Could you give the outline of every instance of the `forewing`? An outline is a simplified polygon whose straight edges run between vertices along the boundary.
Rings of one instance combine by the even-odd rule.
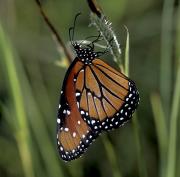
[[[81,62],[77,59],[76,58],[69,68],[67,72],[63,83],[63,87],[61,93],[61,97],[58,111],[57,124],[57,138],[58,150],[60,155],[63,160],[68,161],[72,160],[77,158],[83,154],[84,152],[91,143],[93,139],[94,139],[98,136],[91,129],[83,119],[78,108],[75,89],[75,83],[79,83],[78,85],[78,89],[81,90],[81,86],[80,81],[81,77],[79,74],[83,68],[84,66],[82,62]],[[79,77],[78,78],[75,76],[79,75]]]

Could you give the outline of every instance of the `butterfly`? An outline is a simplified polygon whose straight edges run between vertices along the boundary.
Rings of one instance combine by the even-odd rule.
[[[71,64],[66,73],[63,83],[59,105],[57,119],[57,144],[60,157],[65,161],[70,161],[79,157],[84,153],[92,142],[104,131],[108,131],[119,127],[129,120],[137,107],[139,103],[139,94],[134,82],[122,73],[119,71],[113,68],[98,57],[107,52],[94,52],[94,43],[98,41],[100,37],[100,35],[92,42],[86,46],[82,46],[80,43],[73,41],[74,36],[75,24],[78,14],[75,18],[74,22],[74,26],[69,29],[69,35],[71,43],[76,53],[76,57]]]

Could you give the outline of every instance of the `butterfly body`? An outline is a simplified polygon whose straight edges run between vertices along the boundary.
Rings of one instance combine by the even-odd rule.
[[[98,53],[94,52],[91,48],[83,48],[78,44],[74,46],[77,56],[72,63],[67,72],[64,80],[58,112],[57,125],[57,140],[59,153],[63,160],[68,161],[75,159],[82,155],[95,138],[103,131],[107,131],[120,126],[130,119],[139,102],[139,94],[133,81],[132,81],[120,72],[114,69],[97,57],[98,57]]]
[[[79,44],[75,44],[74,48],[76,52],[77,56],[77,58],[79,58],[85,65],[92,64],[92,60],[93,60],[99,55],[95,52],[94,52],[92,48],[84,48],[80,45]]]

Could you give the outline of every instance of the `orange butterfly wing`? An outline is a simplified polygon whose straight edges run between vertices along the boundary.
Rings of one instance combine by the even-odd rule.
[[[87,124],[82,118],[78,108],[77,102],[75,94],[75,82],[78,83],[79,81],[76,82],[75,77],[80,71],[83,67],[83,64],[76,58],[74,62],[72,64],[67,72],[63,85],[63,88],[61,94],[61,98],[58,112],[57,125],[57,141],[59,153],[63,160],[68,161],[79,157],[86,149],[91,143],[93,139],[97,137],[97,134],[93,133],[91,129]],[[79,86],[78,88],[80,89],[81,85],[77,85]],[[78,79],[80,78],[81,80],[81,75]]]
[[[139,102],[139,94],[133,81],[132,81],[123,74],[116,70],[111,67],[100,59],[93,59],[91,64],[85,64],[78,58],[76,58],[71,65],[66,74],[63,85],[58,113],[57,124],[57,139],[59,154],[65,161],[69,161],[77,158],[82,155],[87,148],[92,142],[101,132],[103,130],[109,130],[113,128],[117,128],[122,125],[131,118],[132,114],[135,110]]]
[[[76,89],[76,97],[78,102],[79,108],[81,115],[91,128],[93,130],[97,133],[103,130],[109,130],[113,128],[117,128],[118,127],[131,118],[132,114],[135,110],[139,102],[139,94],[133,81],[132,81],[120,72],[114,69],[103,61],[99,59],[94,59],[91,64],[82,69],[77,76],[78,80],[80,77],[83,82],[77,81],[75,85]]]

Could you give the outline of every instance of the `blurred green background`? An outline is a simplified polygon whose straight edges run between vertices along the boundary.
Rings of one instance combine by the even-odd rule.
[[[56,115],[62,82],[67,68],[66,59],[62,52],[58,52],[57,47],[47,26],[41,16],[34,0],[0,0],[0,177],[97,177],[180,177],[180,135],[179,131],[180,123],[179,101],[180,87],[180,9],[178,0],[124,0],[98,1],[110,21],[122,47],[122,58],[124,57],[126,42],[126,32],[124,25],[128,27],[130,35],[130,76],[136,83],[139,90],[141,99],[139,107],[133,121],[118,129],[100,137],[96,141],[82,157],[75,161],[66,164],[59,158],[56,146]],[[65,43],[69,43],[68,28],[72,26],[75,14],[82,12],[78,22],[75,38],[79,40],[91,35],[97,35],[96,27],[87,27],[90,22],[89,15],[90,11],[85,0],[43,0],[43,7]],[[109,63],[113,62],[111,56],[105,58]]]

